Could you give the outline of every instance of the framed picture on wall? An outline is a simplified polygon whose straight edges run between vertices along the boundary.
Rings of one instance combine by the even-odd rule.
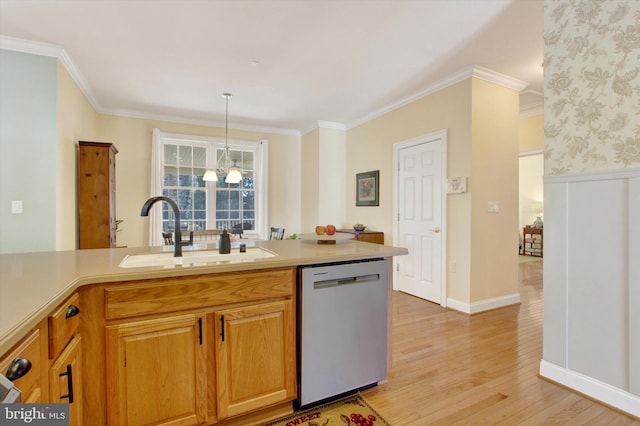
[[[379,170],[366,172],[356,174],[356,206],[379,206]]]

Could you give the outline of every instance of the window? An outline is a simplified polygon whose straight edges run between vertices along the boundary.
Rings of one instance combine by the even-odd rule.
[[[207,166],[207,148],[203,146],[198,146],[166,142],[164,146],[164,157],[162,195],[174,199],[180,210],[181,227],[185,230],[207,229],[207,189],[205,183],[202,179]],[[173,212],[167,204],[163,204],[162,223],[162,232],[174,232]]]
[[[180,209],[180,219],[182,231],[209,229],[218,229],[243,230],[244,235],[250,237],[258,237],[266,232],[263,224],[267,223],[266,216],[266,165],[267,141],[256,142],[232,140],[228,141],[230,155],[233,165],[240,169],[243,177],[241,183],[231,184],[224,182],[224,176],[219,176],[218,182],[207,182],[202,179],[206,170],[214,168],[224,149],[224,139],[181,135],[173,135],[159,132],[159,141],[153,148],[160,151],[156,159],[160,177],[155,179],[158,187],[151,193],[161,194],[174,200]],[[156,228],[151,225],[150,229],[160,229],[164,232],[174,232],[173,210],[163,202],[161,218]],[[150,236],[151,243],[159,244],[161,236],[155,239]]]
[[[256,229],[255,219],[256,209],[255,183],[254,172],[254,153],[251,151],[240,151],[230,149],[230,156],[234,161],[234,165],[240,168],[243,178],[241,182],[237,184],[229,184],[224,182],[224,178],[220,178],[216,183],[215,200],[215,228],[220,229],[227,229],[248,231]],[[223,149],[217,150],[218,157],[222,155]]]

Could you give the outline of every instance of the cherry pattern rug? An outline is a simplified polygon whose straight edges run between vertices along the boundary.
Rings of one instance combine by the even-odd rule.
[[[391,426],[388,422],[381,417],[367,402],[360,394],[355,394],[327,404],[294,413],[286,417],[273,422],[263,424],[262,426],[373,426]]]

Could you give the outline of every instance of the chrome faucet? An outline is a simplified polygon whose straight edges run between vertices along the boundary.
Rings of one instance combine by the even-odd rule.
[[[175,231],[174,240],[174,257],[182,257],[182,243],[181,245],[182,238],[180,224],[180,212],[178,207],[176,203],[171,199],[167,197],[161,196],[157,196],[148,199],[144,204],[141,211],[141,216],[148,216],[151,206],[155,203],[159,201],[164,201],[168,203],[173,210],[174,214],[174,227]]]

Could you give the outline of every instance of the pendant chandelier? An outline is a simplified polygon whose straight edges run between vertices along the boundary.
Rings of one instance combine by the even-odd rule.
[[[235,166],[235,162],[231,165],[232,161],[230,157],[228,143],[228,107],[229,99],[233,96],[229,93],[223,93],[222,95],[226,100],[225,131],[225,146],[221,157],[217,161],[215,170],[207,170],[203,177],[204,181],[218,181],[218,175],[226,175],[225,182],[233,184],[241,182],[242,176],[239,168]]]

